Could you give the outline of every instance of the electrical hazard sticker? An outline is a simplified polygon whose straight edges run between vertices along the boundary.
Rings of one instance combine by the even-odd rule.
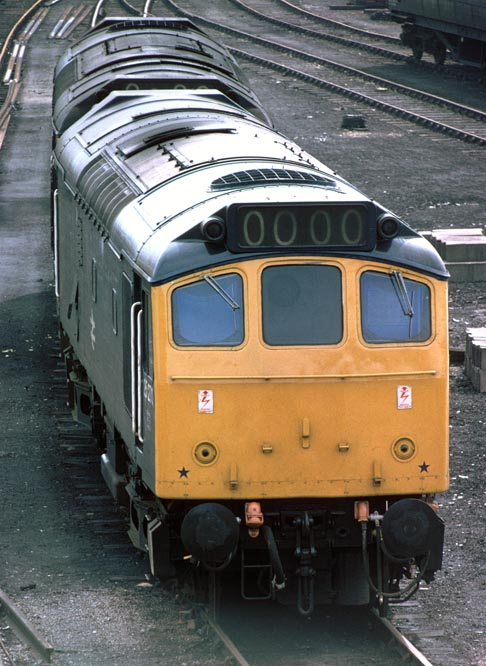
[[[404,409],[412,409],[412,386],[397,386],[397,407],[399,410]]]
[[[212,414],[214,411],[214,407],[213,390],[198,390],[198,412],[201,413]]]

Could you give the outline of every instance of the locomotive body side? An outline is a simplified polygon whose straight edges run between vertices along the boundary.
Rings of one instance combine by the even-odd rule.
[[[130,537],[136,546],[148,552],[153,573],[163,577],[186,565],[188,555],[205,566],[240,570],[244,598],[258,598],[265,597],[296,598],[300,612],[310,615],[316,602],[361,603],[401,596],[400,580],[407,569],[415,587],[441,567],[443,526],[434,509],[434,495],[448,486],[448,430],[447,273],[437,253],[426,240],[284,136],[218,90],[164,91],[112,91],[56,137],[53,161],[56,285],[71,404],[76,418],[93,429],[103,448],[101,471],[114,496],[129,505]],[[421,576],[412,578],[416,564]]]
[[[411,48],[415,58],[420,59],[424,52],[432,54],[438,64],[443,64],[448,53],[455,60],[465,64],[482,67],[486,66],[486,8],[481,0],[388,0],[392,18],[403,24],[401,36],[402,42]]]

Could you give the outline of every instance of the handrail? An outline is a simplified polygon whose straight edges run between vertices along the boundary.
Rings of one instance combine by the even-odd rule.
[[[140,443],[144,443],[143,432],[143,414],[142,410],[143,406],[142,397],[142,356],[143,352],[142,329],[143,308],[139,308],[137,316],[137,328],[136,332],[137,340],[137,360],[136,358],[137,366],[137,430],[136,434]]]
[[[58,235],[58,187],[53,192],[52,208],[53,212],[53,252],[54,274],[55,295],[58,299],[60,295],[59,280]]]
[[[132,432],[136,437],[138,433],[138,425],[137,420],[138,415],[137,402],[138,392],[137,388],[138,378],[138,350],[137,335],[138,313],[142,305],[141,301],[137,301],[132,304],[130,312],[131,336],[131,404],[132,426]]]

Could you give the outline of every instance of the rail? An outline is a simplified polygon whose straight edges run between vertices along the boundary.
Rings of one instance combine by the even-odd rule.
[[[377,617],[385,628],[392,636],[405,653],[407,657],[411,657],[414,661],[414,663],[420,666],[433,666],[433,664],[390,622],[387,618],[381,617],[374,611]]]
[[[294,4],[288,0],[279,0],[280,4],[298,15],[310,18],[319,22],[333,26],[339,26],[339,27],[354,33],[366,36],[371,36],[377,39],[393,44],[400,44],[400,38],[392,37],[379,33],[372,32],[346,23],[330,19],[324,16],[305,9]],[[232,0],[237,2],[239,0]]]
[[[242,654],[235,644],[218,623],[216,620],[212,619],[206,611],[202,611],[201,614],[203,620],[209,627],[216,637],[222,644],[239,666],[251,666],[250,664]]]
[[[388,618],[380,617],[378,611],[369,609],[363,617],[367,617],[368,633],[374,636],[376,645],[381,646],[370,660],[378,664],[387,663],[391,666],[396,664],[405,663],[415,666],[433,666],[433,664]],[[235,663],[239,666],[252,666],[253,658],[244,655],[248,648],[248,632],[252,633],[255,623],[243,621],[229,622],[237,627],[231,635],[220,625],[218,616],[207,609],[198,610],[198,620],[212,635],[214,644],[229,655],[224,663]],[[319,639],[309,637],[309,645],[315,646],[315,652],[309,652],[309,664],[330,663],[328,658],[338,656],[333,647],[329,653],[329,643],[324,639],[321,646]],[[259,659],[271,665],[280,663],[281,656],[276,645],[270,641],[266,644],[261,642],[259,650]],[[349,650],[349,663],[357,657],[356,648],[351,646]],[[340,659],[344,658],[347,646],[337,648]],[[285,663],[290,663],[291,655],[285,652]],[[262,616],[258,615],[257,624],[262,623]],[[288,631],[293,632],[292,625],[286,625]],[[244,646],[240,650],[235,641]],[[319,652],[324,645],[322,657]],[[234,613],[229,608],[225,613]],[[300,625],[297,634],[303,630]],[[297,653],[300,648],[296,647]]]
[[[48,642],[41,637],[26,617],[8,596],[0,589],[0,604],[8,617],[12,627],[19,638],[30,648],[37,658],[45,662],[50,663],[52,653],[54,649]]]
[[[17,97],[20,87],[20,74],[23,54],[25,47],[24,41],[28,40],[37,28],[40,20],[25,32],[25,37],[20,39],[14,48],[15,56],[10,58],[8,69],[3,82],[9,86],[8,92],[4,103],[0,110],[0,150],[2,146],[10,120],[10,114]],[[4,59],[10,47],[11,43],[14,39],[23,23],[30,17],[44,0],[36,0],[30,8],[19,18],[10,31],[0,51],[0,69],[3,65]]]

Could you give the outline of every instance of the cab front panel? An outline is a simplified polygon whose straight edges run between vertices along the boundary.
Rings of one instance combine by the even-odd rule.
[[[164,498],[221,499],[364,496],[433,493],[448,488],[447,445],[447,342],[445,338],[446,284],[430,278],[376,263],[345,259],[300,259],[286,258],[249,261],[190,276],[153,289],[156,437],[155,492]],[[413,300],[414,315],[405,314],[411,305]],[[396,285],[393,273],[401,273]]]

